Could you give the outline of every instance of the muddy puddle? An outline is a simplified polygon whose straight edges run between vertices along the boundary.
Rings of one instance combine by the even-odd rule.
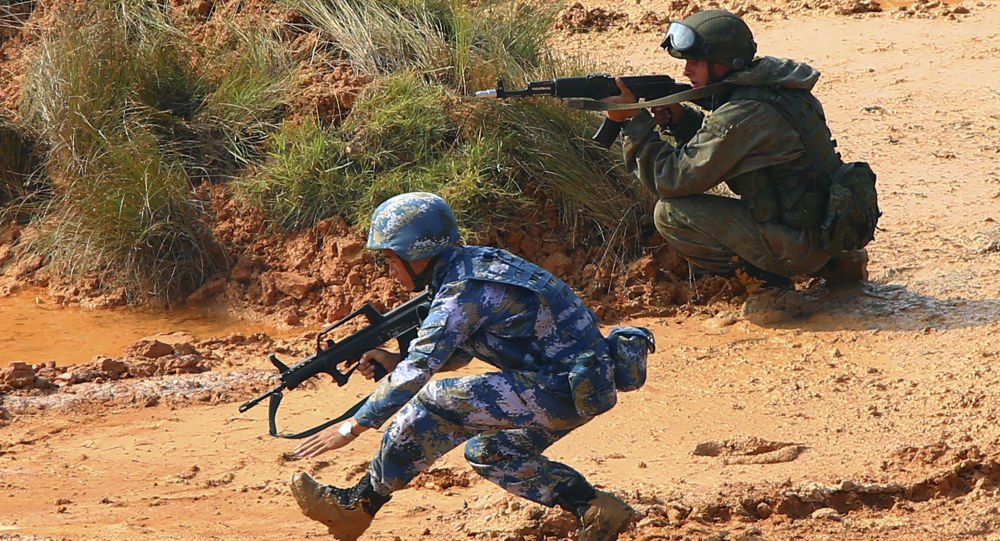
[[[27,289],[15,295],[0,298],[0,349],[3,353],[0,366],[15,361],[34,363],[53,361],[62,366],[89,362],[97,355],[118,356],[128,346],[145,337],[168,331],[188,333],[196,339],[228,335],[234,333],[251,334],[261,331],[277,337],[281,332],[258,323],[237,320],[192,309],[173,309],[169,311],[136,310],[127,308],[91,310],[52,303],[44,291]]]

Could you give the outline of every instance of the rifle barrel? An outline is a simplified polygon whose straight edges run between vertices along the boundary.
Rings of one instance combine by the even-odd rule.
[[[277,393],[280,393],[285,387],[284,383],[279,385],[267,392],[255,398],[250,400],[243,404],[239,408],[239,412],[243,413],[250,409],[263,400]]]

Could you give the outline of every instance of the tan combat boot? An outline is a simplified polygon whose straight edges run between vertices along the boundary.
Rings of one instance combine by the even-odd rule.
[[[843,285],[856,284],[867,281],[869,276],[867,266],[869,259],[866,249],[847,251],[832,259],[815,275],[823,279],[830,285]]]
[[[610,493],[598,491],[596,497],[590,501],[589,505],[580,517],[581,526],[578,537],[578,541],[614,541],[618,539],[619,534],[626,530],[634,520],[635,512],[631,507]]]
[[[376,511],[392,497],[376,494],[367,475],[352,489],[343,489],[318,483],[305,472],[293,474],[289,483],[293,494],[303,513],[308,517],[326,525],[330,533],[339,541],[355,541],[370,525]]]
[[[555,499],[554,504],[576,515],[580,524],[578,541],[616,541],[620,533],[629,527],[634,519],[635,512],[631,507],[610,493],[597,490],[581,476],[577,475],[566,480],[555,489]]]

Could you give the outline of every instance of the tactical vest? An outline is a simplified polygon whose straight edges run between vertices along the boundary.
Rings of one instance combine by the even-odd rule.
[[[583,416],[593,416],[611,409],[617,401],[615,382],[614,363],[610,356],[608,344],[597,327],[598,317],[581,302],[575,293],[563,282],[547,271],[506,251],[489,247],[467,246],[462,248],[462,263],[456,277],[452,272],[446,279],[472,279],[509,284],[526,288],[537,293],[556,320],[576,324],[585,320],[593,323],[583,328],[566,328],[576,337],[572,344],[556,352],[548,352],[547,356],[554,362],[565,366],[568,372],[568,382],[576,410]]]
[[[806,150],[805,154],[791,161],[745,173],[726,181],[727,186],[746,204],[755,220],[761,223],[777,222],[789,227],[801,229],[818,227],[824,219],[831,181],[834,173],[843,163],[835,149],[836,143],[831,137],[821,105],[807,90],[778,87],[736,86],[726,101],[751,100],[769,103],[796,129]]]
[[[599,318],[579,300],[575,292],[553,274],[530,262],[497,248],[477,246],[466,246],[462,248],[462,271],[458,279],[472,279],[509,284],[525,288],[537,293],[555,317],[562,321],[578,322],[585,317],[596,326]],[[577,331],[579,342],[575,347],[563,349],[551,355],[552,360],[558,361],[574,354],[581,349],[589,347],[599,333],[593,326],[589,336]]]

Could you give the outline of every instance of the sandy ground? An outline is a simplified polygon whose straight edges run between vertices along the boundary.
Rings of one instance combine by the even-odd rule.
[[[824,73],[817,90],[845,158],[869,161],[878,174],[883,228],[869,247],[871,281],[855,288],[813,291],[793,313],[724,306],[693,310],[690,315],[632,321],[652,328],[659,340],[645,388],[620,396],[619,406],[552,446],[549,456],[576,466],[596,485],[618,493],[643,517],[622,539],[913,540],[1000,539],[1000,428],[996,425],[1000,389],[1000,225],[996,221],[1000,204],[1000,5],[980,4],[957,18],[899,18],[887,13],[859,16],[797,16],[753,23],[761,53],[806,61]],[[379,442],[370,432],[345,449],[313,460],[293,460],[293,442],[267,437],[266,406],[238,414],[237,405],[267,387],[226,387],[224,371],[267,371],[265,345],[231,354],[220,348],[212,372],[147,378],[148,394],[126,400],[88,400],[102,384],[80,384],[63,393],[82,400],[50,400],[32,393],[4,396],[0,413],[0,539],[295,539],[325,536],[325,529],[301,516],[285,484],[291,473],[307,470],[324,482],[343,485],[357,479]],[[387,504],[363,539],[569,539],[575,535],[572,517],[515,498],[476,476],[456,449]],[[576,35],[561,45],[567,53],[602,55],[615,73],[679,73],[679,65],[657,48],[659,34],[611,31]],[[280,422],[289,429],[304,428],[346,408],[371,389],[360,379],[340,389],[323,382],[287,394]]]

